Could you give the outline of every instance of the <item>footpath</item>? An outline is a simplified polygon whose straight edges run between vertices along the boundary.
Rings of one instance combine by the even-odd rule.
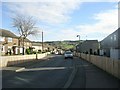
[[[117,78],[106,72],[92,64],[80,58],[81,59],[77,59],[75,60],[77,72],[73,81],[70,87],[71,88],[116,88],[120,90],[120,80]]]

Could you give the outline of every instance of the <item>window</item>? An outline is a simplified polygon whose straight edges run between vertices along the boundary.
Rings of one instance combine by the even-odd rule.
[[[12,42],[12,38],[8,38],[8,42]]]
[[[114,35],[114,41],[116,41],[116,35]]]
[[[111,41],[113,39],[112,35],[111,37]]]
[[[2,52],[5,52],[5,46],[2,46]]]
[[[1,37],[0,35],[0,41],[4,41],[5,39],[5,37]]]

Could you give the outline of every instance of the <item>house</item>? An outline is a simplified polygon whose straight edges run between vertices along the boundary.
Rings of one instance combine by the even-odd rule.
[[[99,54],[99,45],[98,40],[85,40],[87,41],[79,42],[81,43],[77,45],[76,48],[77,51],[82,53],[91,54]]]
[[[42,43],[41,42],[37,42],[33,41],[32,44],[33,51],[38,51],[36,52],[41,51],[42,51]]]
[[[24,53],[27,51],[25,50],[32,47],[32,43],[29,39],[25,38],[24,40],[24,44],[23,45],[23,40],[19,38],[19,44],[18,45],[19,49],[19,53],[22,54],[23,54],[23,46],[24,48]]]
[[[1,49],[1,53],[2,55],[9,54],[18,54],[18,46],[17,48],[18,44],[18,37],[13,33],[9,31],[4,29],[0,29],[0,34],[1,32],[0,37]]]
[[[116,59],[120,59],[120,28],[119,28],[111,34],[109,35],[100,42],[100,55],[102,55],[112,58]]]
[[[53,46],[48,44],[49,43],[44,42],[43,44],[43,48],[42,46],[42,42],[38,42],[32,41],[32,45],[33,51],[38,51],[36,52],[43,51],[51,51],[55,48]],[[43,50],[42,51],[42,49],[43,49]]]
[[[14,54],[14,55],[17,54],[21,53],[22,55],[23,52],[23,42],[20,38],[10,31],[9,30],[1,29],[0,30],[0,36],[1,50],[1,55],[6,55],[11,54],[9,55]],[[26,38],[24,41],[24,47],[25,49],[31,47],[32,47],[31,41],[30,40]],[[25,53],[25,50],[24,51]]]

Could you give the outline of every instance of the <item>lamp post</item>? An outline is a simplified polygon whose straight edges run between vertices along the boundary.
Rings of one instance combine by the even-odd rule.
[[[79,36],[79,45],[78,43],[77,49],[81,49],[80,48],[80,35],[77,35],[78,38]],[[76,51],[78,52],[79,50]]]
[[[78,38],[79,36],[79,45],[80,43],[80,35],[77,35]]]

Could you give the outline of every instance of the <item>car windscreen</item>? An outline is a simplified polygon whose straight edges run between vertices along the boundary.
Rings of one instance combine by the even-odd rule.
[[[73,54],[70,52],[65,52],[65,54]]]

